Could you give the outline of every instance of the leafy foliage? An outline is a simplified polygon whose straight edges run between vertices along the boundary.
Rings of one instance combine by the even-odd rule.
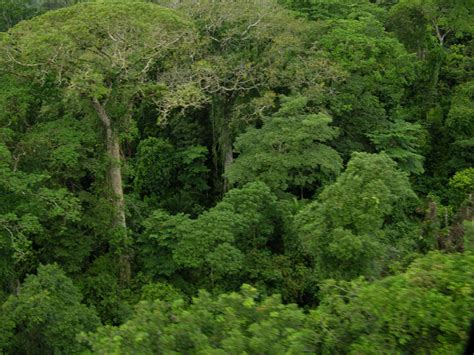
[[[322,113],[316,114],[305,114],[306,98],[300,97],[287,99],[277,113],[272,117],[265,120],[261,129],[250,129],[238,138],[235,145],[240,155],[226,173],[231,183],[237,183],[241,185],[251,181],[263,181],[275,191],[298,191],[308,190],[313,191],[323,183],[329,181],[340,172],[342,161],[336,150],[325,144],[337,136],[337,129],[329,126],[331,119]]]
[[[470,322],[469,313],[473,306],[473,297],[471,285],[473,256],[449,255],[434,253],[415,261],[405,273],[369,284],[364,281],[342,282],[329,281],[325,283],[323,300],[319,308],[308,316],[307,330],[302,334],[304,348],[316,353],[330,353],[334,352],[355,353],[431,351],[441,353],[456,353],[464,350],[462,345],[466,338],[465,330]]]
[[[136,192],[143,196],[157,200],[156,204],[172,212],[184,211],[191,213],[199,212],[200,205],[204,202],[206,192],[209,188],[207,181],[209,172],[205,164],[206,162],[207,148],[202,146],[192,146],[178,150],[169,142],[152,137],[141,141],[137,149],[136,162],[134,169],[134,183]]]
[[[2,318],[0,335],[2,333],[1,344],[2,350],[9,352],[32,353],[38,354],[43,353],[69,353],[79,351],[82,347],[76,340],[76,335],[82,331],[92,331],[101,323],[93,310],[80,303],[82,298],[80,292],[66,276],[59,266],[53,265],[39,266],[37,275],[29,275],[18,290],[18,295],[11,295],[2,306],[1,310]],[[7,337],[3,338],[6,333]]]
[[[405,273],[370,284],[361,280],[346,282],[327,281],[323,286],[324,292],[322,302],[318,309],[306,315],[293,304],[283,305],[277,295],[259,300],[257,291],[248,285],[243,286],[240,293],[223,294],[216,297],[202,291],[189,306],[181,300],[170,302],[139,303],[133,319],[118,328],[106,327],[88,336],[87,340],[95,352],[107,354],[141,353],[145,354],[173,352],[188,353],[260,353],[265,354],[284,353],[297,354],[303,351],[314,353],[358,353],[432,351],[443,353],[456,353],[462,351],[462,344],[466,338],[465,330],[470,321],[469,316],[474,304],[472,285],[474,260],[472,255],[444,255],[435,252],[415,262]]]
[[[421,125],[411,123],[401,120],[396,120],[387,127],[369,135],[370,139],[378,149],[386,153],[389,157],[397,162],[399,167],[407,172],[415,174],[421,174],[424,172],[423,165],[423,157],[420,153],[420,148],[423,142],[423,133]]]
[[[0,0],[0,352],[33,354],[92,353],[287,354],[316,353],[461,353],[470,316],[474,312],[472,275],[474,242],[473,202],[473,53],[472,0],[263,0],[258,2],[173,0]]]
[[[258,258],[259,250],[265,254],[263,249],[276,230],[273,223],[277,221],[276,198],[265,184],[255,182],[244,186],[242,189],[235,189],[226,194],[225,198],[213,208],[192,219],[182,214],[171,216],[160,210],[156,211],[144,222],[145,230],[141,247],[144,265],[153,276],[169,275],[182,268],[187,269],[187,273],[197,273],[198,278],[204,281],[208,276],[212,284],[230,278],[235,275],[246,271],[251,265],[253,257]],[[258,253],[252,257],[252,252]]]
[[[316,270],[322,279],[330,277],[347,279],[361,275],[372,276],[380,272],[380,261],[387,256],[389,244],[395,245],[396,241],[391,240],[387,232],[389,225],[387,218],[397,209],[402,211],[416,196],[412,190],[405,174],[396,169],[395,163],[384,154],[374,155],[363,153],[354,153],[352,158],[343,174],[337,179],[335,183],[325,188],[316,201],[304,208],[296,218],[300,237],[308,249],[310,254],[315,258]],[[397,221],[393,218],[392,223]]]

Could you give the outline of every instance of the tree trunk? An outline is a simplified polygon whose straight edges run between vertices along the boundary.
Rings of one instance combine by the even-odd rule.
[[[439,81],[439,77],[441,70],[443,64],[445,60],[445,53],[443,47],[437,47],[431,55],[430,59],[432,62],[427,64],[431,66],[430,69],[430,77],[427,89],[424,96],[426,97],[426,105],[430,108],[438,104],[437,95],[437,88]]]
[[[117,227],[121,227],[126,228],[124,197],[122,184],[120,149],[118,135],[113,129],[110,118],[101,103],[96,99],[94,99],[94,107],[104,127],[106,135],[106,141],[107,153],[111,161],[109,165],[108,171],[110,182],[110,186],[114,196],[115,218],[114,225]]]
[[[215,172],[220,180],[219,183],[219,188],[222,188],[222,193],[225,194],[230,188],[228,179],[222,175],[233,162],[233,145],[229,115],[229,108],[231,104],[229,99],[221,97],[215,97],[212,103],[211,114],[211,120],[213,132],[213,146],[212,151],[215,168]]]
[[[233,148],[232,139],[227,122],[225,122],[222,128],[221,145],[221,149],[223,157],[223,163],[224,173],[227,171],[228,167],[232,164],[233,160]],[[223,185],[223,193],[226,193],[230,188],[228,180],[225,176],[224,178]]]
[[[98,100],[94,98],[93,103],[94,108],[102,123],[106,134],[106,143],[107,153],[110,160],[108,172],[111,190],[113,194],[114,212],[115,210],[114,225],[119,233],[123,233],[124,237],[123,243],[125,244],[126,234],[126,228],[125,205],[122,181],[120,147],[118,133],[113,129],[111,120],[104,107]],[[128,283],[131,275],[130,254],[124,244],[120,254],[120,277],[122,282]]]

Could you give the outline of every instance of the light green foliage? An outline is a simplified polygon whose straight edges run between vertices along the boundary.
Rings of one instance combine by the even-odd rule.
[[[470,254],[444,255],[440,253],[432,253],[415,261],[405,273],[369,284],[363,281],[343,282],[327,281],[323,288],[323,301],[317,310],[311,312],[304,332],[300,340],[304,345],[299,349],[324,354],[339,353],[362,354],[393,353],[425,353],[448,354],[462,353],[467,339],[467,332],[474,305],[474,256]]]
[[[315,258],[316,269],[320,278],[352,278],[359,275],[375,276],[380,272],[381,262],[388,252],[388,245],[395,242],[388,239],[386,233],[387,225],[386,220],[388,216],[392,215],[394,210],[401,209],[416,198],[405,173],[397,170],[395,162],[384,154],[354,153],[345,171],[339,176],[334,184],[327,186],[315,201],[302,210],[296,218],[297,227],[301,238],[309,253]]]
[[[423,164],[423,157],[420,153],[420,149],[423,144],[423,131],[421,125],[411,123],[401,120],[396,121],[369,135],[371,140],[378,150],[385,152],[390,158],[396,161],[401,169],[409,173],[418,174],[424,173]]]
[[[237,138],[235,149],[240,155],[225,173],[231,183],[242,185],[251,181],[263,181],[276,192],[289,191],[299,194],[304,190],[313,191],[324,183],[331,181],[340,172],[342,165],[342,160],[336,150],[327,145],[338,135],[338,130],[330,126],[331,118],[322,113],[306,113],[307,99],[303,97],[285,98],[280,109],[274,116],[265,119],[261,129],[252,128]]]
[[[244,353],[275,354],[284,353],[298,329],[303,326],[304,314],[294,305],[282,305],[278,295],[258,301],[258,291],[247,285],[243,285],[240,293],[225,294],[215,297],[204,291],[194,298],[189,306],[178,300],[171,305],[156,301],[152,303],[140,303],[136,311],[134,318],[119,328],[106,327],[87,337],[94,351],[103,354],[117,354],[138,353],[142,354],[171,353],[237,354]]]
[[[433,253],[414,262],[405,273],[370,284],[362,280],[347,282],[328,280],[323,286],[323,297],[320,306],[306,315],[294,305],[282,305],[277,295],[259,300],[257,291],[246,284],[242,287],[241,292],[213,296],[203,291],[188,305],[180,300],[170,303],[157,301],[139,303],[133,318],[120,327],[104,327],[85,338],[95,352],[103,354],[129,354],[180,353],[235,354],[248,353],[271,354],[300,354],[305,352],[321,354],[344,353],[358,354],[387,353],[461,353],[467,337],[467,329],[474,304],[473,281],[474,259],[472,255]]]
[[[17,64],[30,64],[34,69],[29,71],[43,80],[46,73],[54,74],[58,84],[64,85],[71,90],[93,97],[100,98],[110,93],[111,88],[107,81],[119,77],[127,81],[133,81],[144,75],[141,71],[151,57],[158,55],[152,49],[158,44],[166,45],[166,40],[173,29],[178,31],[187,24],[171,11],[154,5],[137,2],[124,1],[106,2],[84,3],[56,11],[49,12],[26,22],[21,23],[10,30],[6,39],[4,59]],[[50,31],[41,31],[45,25]],[[139,87],[127,89],[136,91]],[[133,12],[134,16],[126,16]],[[88,27],[92,31],[85,31]],[[122,86],[127,86],[125,81]]]
[[[451,178],[450,183],[451,186],[461,191],[466,193],[470,193],[474,191],[474,168],[469,168],[458,172]]]
[[[381,130],[393,121],[395,113],[403,99],[406,89],[413,79],[415,72],[415,64],[414,59],[397,40],[385,32],[382,23],[372,16],[366,16],[358,19],[336,20],[322,24],[323,33],[316,43],[329,53],[331,59],[339,64],[348,74],[348,79],[333,86],[337,95],[327,95],[326,100],[328,108],[333,115],[335,124],[345,133],[341,138],[339,150],[344,152],[364,149],[367,144],[367,136],[377,130]]]
[[[274,223],[278,221],[278,216],[275,203],[276,199],[265,184],[258,182],[246,184],[243,188],[230,190],[217,206],[201,214],[195,220],[181,214],[171,216],[159,210],[154,212],[144,223],[145,229],[140,247],[145,268],[154,276],[163,275],[170,275],[180,268],[198,273],[200,280],[195,282],[202,282],[206,284],[225,281],[224,277],[231,281],[230,276],[241,273],[245,274],[247,269],[252,267],[252,258],[259,259],[259,254],[264,255],[268,253],[265,249],[266,244],[275,231]]]
[[[23,284],[19,286],[17,295],[11,295],[1,308],[0,334],[8,334],[4,331],[10,331],[8,339],[1,339],[2,350],[11,353],[26,353],[33,354],[56,353],[75,353],[83,347],[76,341],[76,335],[82,331],[93,331],[100,323],[94,311],[81,303],[82,296],[72,282],[56,264],[38,267],[38,274],[28,276]]]
[[[164,95],[169,87],[179,97],[183,83],[172,79],[160,84],[148,80],[150,72],[161,72],[169,70],[180,61],[179,52],[189,44],[193,37],[191,24],[172,11],[152,4],[122,0],[113,2],[104,1],[83,3],[55,11],[48,12],[27,22],[20,23],[9,31],[3,43],[2,63],[13,71],[26,75],[43,84],[48,80],[54,81],[55,85],[64,89],[67,96],[74,100],[88,99],[87,106],[91,105],[90,100],[96,99],[110,104],[104,106],[115,123],[116,128],[128,129],[133,100],[145,95],[169,110],[176,108],[168,103]],[[187,106],[187,91],[178,104]]]
[[[186,0],[178,2],[165,0],[156,2],[170,6],[188,14],[194,21],[204,43],[200,60],[193,65],[193,70],[205,80],[206,90],[214,97],[213,108],[220,114],[222,110],[233,115],[229,117],[215,117],[216,120],[221,119],[228,125],[230,119],[238,121],[249,117],[241,116],[242,104],[261,97],[267,92],[286,87],[293,89],[319,85],[334,74],[334,67],[329,63],[320,61],[325,57],[310,47],[312,36],[312,28],[308,23],[300,20],[271,0],[263,0],[259,2],[197,2]],[[258,115],[258,111],[251,113]],[[259,89],[261,94],[254,90]],[[233,107],[221,106],[223,104]],[[311,58],[312,62],[307,62]]]
[[[459,145],[465,148],[472,149],[474,145],[474,81],[468,81],[458,86],[455,90],[452,98],[451,105],[446,122],[446,125],[451,135],[455,137],[455,144]]]

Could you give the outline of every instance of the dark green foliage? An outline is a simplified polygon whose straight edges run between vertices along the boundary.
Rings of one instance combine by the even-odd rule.
[[[48,11],[65,7],[81,2],[90,1],[88,0],[0,0],[0,32],[5,31],[12,27],[19,22],[41,14]]]
[[[472,34],[474,29],[472,22],[473,8],[473,4],[472,0],[407,0],[401,0],[398,4],[391,9],[391,16],[394,23],[394,30],[399,36],[401,40],[407,43],[409,47],[420,50],[425,43],[429,40],[427,37],[432,35],[432,39],[442,46],[454,37],[460,38],[465,35]]]
[[[2,350],[11,353],[43,354],[48,353],[74,353],[80,351],[82,347],[76,340],[76,336],[83,331],[93,331],[100,323],[94,311],[81,303],[82,296],[79,291],[65,275],[58,265],[39,266],[37,275],[29,275],[23,284],[19,285],[15,295],[11,295],[1,307],[0,344]]]
[[[348,156],[352,151],[370,149],[368,136],[376,131],[384,129],[396,118],[396,111],[404,98],[407,87],[413,81],[415,66],[414,56],[410,55],[397,40],[385,32],[382,23],[372,16],[367,16],[360,19],[338,20],[322,24],[324,33],[316,43],[330,53],[331,59],[339,64],[347,73],[347,79],[334,86],[335,95],[327,95],[327,104],[333,116],[335,125],[339,127],[343,133],[338,144],[343,152]]]
[[[30,174],[17,170],[11,154],[5,145],[0,145],[0,153],[2,157],[0,164],[0,238],[1,242],[0,247],[5,263],[1,270],[3,287],[12,287],[11,283],[18,277],[24,276],[24,271],[31,271],[37,264],[38,260],[44,262],[63,261],[68,268],[75,270],[88,253],[90,248],[90,239],[74,240],[68,239],[68,234],[75,230],[75,225],[81,218],[81,207],[79,199],[65,188],[48,188],[48,176],[34,173]],[[75,258],[73,262],[70,258]]]
[[[131,308],[129,302],[130,298],[130,293],[128,289],[122,288],[118,280],[119,268],[113,255],[107,254],[95,259],[86,272],[82,275],[79,285],[84,296],[84,302],[94,306],[100,318],[104,324],[120,324],[128,318],[131,314]]]
[[[453,98],[452,98],[450,110],[446,121],[446,125],[454,139],[454,144],[467,149],[474,147],[474,142],[472,134],[474,131],[474,81],[471,81],[464,83],[455,88]]]
[[[294,10],[300,12],[310,19],[313,20],[326,20],[336,18],[352,18],[363,17],[368,15],[383,14],[383,9],[366,0],[355,0],[351,1],[343,0],[279,0],[279,2]]]
[[[210,286],[231,284],[232,276],[239,275],[246,275],[252,266],[253,258],[257,260],[266,254],[265,249],[269,240],[275,234],[275,225],[278,221],[278,213],[276,209],[276,198],[265,184],[256,182],[246,185],[241,189],[233,189],[215,207],[199,215],[196,219],[192,219],[182,214],[171,216],[161,210],[155,211],[144,223],[145,230],[140,243],[140,248],[145,269],[153,276],[169,276],[184,268],[185,273],[199,278],[193,282],[201,283]]]
[[[60,185],[79,186],[83,178],[97,169],[97,156],[94,150],[97,146],[97,134],[91,129],[89,120],[78,120],[71,117],[64,117],[66,118],[42,123],[38,123],[34,128],[24,135],[17,148],[22,156],[18,166],[25,171],[32,171],[47,174],[54,178],[55,182]],[[76,190],[73,186],[71,190]]]
[[[416,197],[405,174],[397,169],[394,161],[384,154],[373,155],[365,153],[354,153],[344,173],[331,185],[325,188],[315,201],[303,209],[296,218],[299,234],[309,253],[315,259],[316,271],[320,278],[337,278],[348,279],[361,275],[376,277],[383,267],[383,260],[388,256],[390,244],[393,248],[398,241],[391,239],[387,232],[389,225],[386,218],[393,215],[391,223],[397,223],[395,210],[403,211]]]
[[[194,213],[199,212],[205,202],[205,195],[209,187],[207,183],[209,171],[205,164],[208,152],[205,146],[191,146],[186,148],[178,149],[167,141],[153,137],[141,141],[138,147],[133,170],[135,191],[142,196],[155,207],[161,207],[173,213],[180,212]]]
[[[472,254],[443,255],[439,253],[433,253],[414,262],[405,273],[370,284],[364,281],[342,282],[329,281],[323,285],[323,300],[320,306],[309,315],[307,328],[302,337],[305,347],[300,347],[315,353],[349,353],[353,354],[392,353],[440,353],[447,354],[462,353],[467,339],[467,331],[471,318],[474,305],[473,282],[474,258]]]
[[[306,315],[293,304],[283,305],[277,295],[259,300],[256,290],[247,285],[243,286],[240,293],[222,294],[214,298],[206,292],[202,292],[188,305],[180,300],[172,302],[142,302],[137,307],[134,318],[120,327],[105,327],[87,337],[87,341],[95,352],[103,354],[124,354],[133,353],[148,354],[177,352],[182,353],[220,353],[299,354],[304,352],[321,354],[340,353],[411,353],[418,352],[461,353],[467,337],[467,329],[474,304],[473,283],[474,255],[445,255],[434,253],[416,261],[405,273],[370,284],[364,281],[342,282],[328,281],[323,284],[323,299],[318,309]]]
[[[469,319],[474,313],[473,134],[474,111],[473,0],[273,0],[249,1],[139,0],[0,0],[0,353],[24,354],[242,354],[297,354],[462,353]]]

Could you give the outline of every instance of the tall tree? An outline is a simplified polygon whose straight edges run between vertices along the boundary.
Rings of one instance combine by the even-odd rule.
[[[434,104],[436,90],[440,76],[440,71],[447,57],[446,49],[453,43],[464,37],[472,36],[474,29],[472,22],[474,4],[473,0],[402,0],[390,10],[389,25],[401,41],[407,48],[416,52],[421,60],[426,60],[428,68],[426,81],[428,92],[423,94],[427,97],[426,103]]]
[[[434,36],[439,46],[444,47],[446,42],[451,38],[460,37],[474,31],[474,27],[472,23],[472,14],[474,3],[472,0],[400,0],[398,4],[391,9],[391,14],[392,20],[395,26],[393,29],[401,38],[405,42],[411,47],[420,50],[423,42],[427,40],[426,35],[430,35]]]
[[[122,278],[128,280],[130,272],[130,255],[127,251],[126,225],[126,215],[121,164],[120,134],[133,124],[131,116],[135,102],[145,95],[157,98],[167,89],[164,74],[170,61],[177,62],[182,58],[182,49],[193,40],[192,26],[172,11],[153,4],[126,1],[83,3],[68,8],[49,12],[41,16],[19,24],[5,35],[2,46],[2,65],[9,70],[41,83],[52,82],[63,89],[69,99],[91,107],[101,122],[104,132],[104,143],[109,160],[108,174],[111,196],[115,210],[114,224],[120,240],[118,247],[121,251]]]
[[[304,193],[311,194],[324,183],[329,182],[337,176],[342,168],[342,160],[336,150],[327,145],[339,134],[337,128],[330,126],[331,118],[322,113],[314,113],[308,112],[308,100],[304,97],[291,97],[282,99],[282,105],[278,112],[271,117],[265,118],[262,128],[258,129],[251,128],[244,134],[238,137],[236,141],[236,151],[240,153],[238,157],[226,172],[231,183],[236,183],[240,185],[257,180],[263,181],[274,190],[278,192],[288,191],[303,197]]]
[[[166,4],[186,13],[194,19],[203,41],[200,59],[193,68],[194,74],[201,78],[202,87],[210,98],[209,117],[212,123],[214,144],[213,151],[216,169],[221,175],[234,159],[233,145],[236,135],[274,106],[275,93],[288,93],[299,89],[320,92],[325,90],[324,81],[329,80],[337,80],[341,75],[311,43],[313,30],[307,22],[297,18],[290,12],[285,10],[273,0],[266,0],[258,2],[209,2],[157,0],[158,3]],[[224,192],[231,188],[226,178],[221,185]]]
[[[315,260],[316,268],[320,278],[337,278],[348,279],[361,275],[372,277],[379,275],[384,264],[389,244],[396,248],[397,239],[410,236],[395,236],[390,233],[390,224],[387,217],[393,214],[391,223],[395,223],[407,205],[416,198],[405,173],[396,169],[396,163],[384,154],[354,153],[345,171],[339,176],[334,184],[327,186],[314,202],[305,207],[297,216],[296,220],[301,240]]]

